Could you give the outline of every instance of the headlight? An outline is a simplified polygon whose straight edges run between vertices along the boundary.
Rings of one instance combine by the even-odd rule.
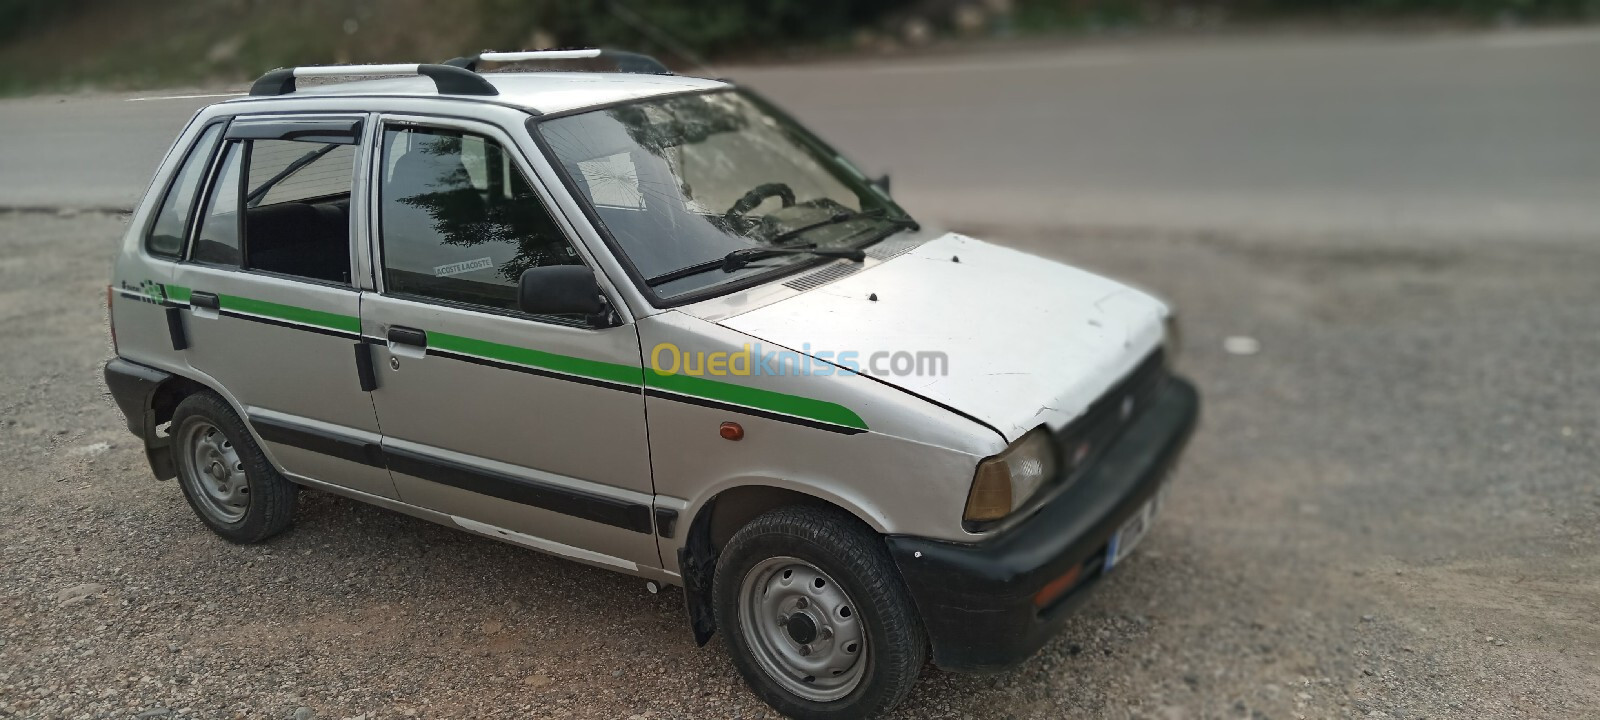
[[[978,465],[965,510],[964,519],[969,522],[987,522],[1002,519],[1023,505],[1042,486],[1056,475],[1056,458],[1051,436],[1047,429],[1040,427],[1021,438],[1000,454],[984,460]]]

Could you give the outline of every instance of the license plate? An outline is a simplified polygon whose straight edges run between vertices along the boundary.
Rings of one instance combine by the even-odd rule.
[[[1127,557],[1147,532],[1160,508],[1166,492],[1164,485],[1152,499],[1147,502],[1126,521],[1111,538],[1107,547],[1102,572],[1109,571]]]

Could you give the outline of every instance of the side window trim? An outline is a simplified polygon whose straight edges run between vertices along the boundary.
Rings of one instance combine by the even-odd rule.
[[[225,140],[227,126],[231,121],[231,117],[220,117],[206,122],[198,130],[194,142],[181,150],[181,157],[166,180],[165,185],[143,226],[139,245],[142,253],[152,259],[167,262],[184,262],[187,258],[189,245],[198,226],[200,210],[205,203],[213,172]],[[183,171],[197,149],[197,145],[212,128],[223,125],[215,140],[208,149],[194,195],[191,199],[182,225],[179,249],[175,256],[158,255],[150,251],[151,235],[160,219],[160,214],[175,191]]]
[[[202,227],[223,174],[226,156],[231,147],[239,142],[224,137],[218,143],[215,148],[204,178],[202,189],[195,202],[196,211],[192,213],[184,248],[180,258],[181,262],[222,268],[223,266],[197,260],[193,257]]]
[[[357,162],[353,171],[350,210],[351,257],[353,266],[351,288],[367,292],[377,292],[377,255],[376,216],[371,212],[372,199],[377,195],[377,188],[372,179],[377,163],[375,153],[380,150],[382,125],[378,113],[368,113],[363,116],[360,139],[356,146]]]
[[[360,143],[365,116],[340,116],[305,120],[257,116],[235,124],[228,129],[226,136],[230,139],[255,140],[276,140],[310,142],[327,144],[354,145]]]
[[[384,292],[383,296],[391,299],[462,310],[490,315],[578,329],[595,330],[605,328],[596,328],[582,321],[559,316],[530,314],[517,310],[512,310],[404,292]]]
[[[392,290],[387,287],[384,256],[382,199],[386,157],[383,139],[387,130],[422,130],[476,135],[499,144],[503,151],[511,156],[510,170],[520,173],[533,190],[541,207],[552,219],[563,240],[577,252],[580,262],[601,278],[605,277],[584,246],[558,217],[565,219],[547,198],[549,191],[530,165],[521,146],[502,128],[492,123],[474,119],[394,113],[379,115],[373,125],[372,141],[366,152],[371,166],[366,178],[370,241],[369,248],[374,292],[390,298],[423,304],[460,309],[490,315],[577,329],[599,330],[587,324],[558,316],[540,315]],[[618,302],[611,292],[606,292],[608,303],[615,308]]]
[[[237,195],[237,206],[235,210],[236,234],[238,241],[239,262],[238,269],[245,270],[250,269],[249,260],[250,259],[247,216],[250,168],[254,147],[254,140],[234,140],[240,147],[240,162]]]

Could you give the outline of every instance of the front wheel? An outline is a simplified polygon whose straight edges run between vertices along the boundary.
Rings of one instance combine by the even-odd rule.
[[[867,717],[887,710],[907,696],[926,660],[927,644],[918,616],[880,537],[851,516],[830,508],[792,507],[764,513],[734,535],[719,558],[713,586],[716,618],[738,670],[758,696],[785,715],[806,719]]]

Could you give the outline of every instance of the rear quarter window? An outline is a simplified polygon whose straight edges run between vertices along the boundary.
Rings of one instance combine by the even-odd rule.
[[[195,200],[206,169],[223,128],[223,123],[214,123],[206,128],[198,139],[190,148],[168,187],[145,239],[145,248],[152,255],[176,260],[182,253],[187,229],[194,210]]]

